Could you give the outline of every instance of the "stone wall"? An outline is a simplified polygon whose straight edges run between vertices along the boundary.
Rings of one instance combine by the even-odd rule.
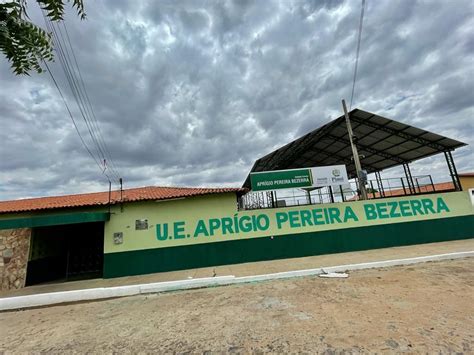
[[[21,229],[12,229],[0,230],[0,290],[17,289],[25,286],[27,266],[29,255],[29,251],[31,236],[31,228],[23,228]]]

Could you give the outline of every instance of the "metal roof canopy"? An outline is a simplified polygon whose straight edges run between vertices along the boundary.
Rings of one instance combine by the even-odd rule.
[[[353,131],[361,160],[362,168],[369,173],[379,172],[388,168],[412,162],[433,155],[454,150],[468,144],[421,129],[368,112],[358,109],[354,109],[349,113]],[[251,172],[267,171],[319,166],[345,164],[350,179],[356,177],[356,173],[344,115],[342,116],[316,129],[257,160],[252,167]],[[250,188],[250,173],[242,186]]]

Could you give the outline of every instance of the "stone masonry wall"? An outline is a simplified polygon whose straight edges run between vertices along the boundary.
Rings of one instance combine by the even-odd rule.
[[[25,286],[27,266],[29,255],[29,251],[31,236],[31,228],[23,228],[21,229],[14,229],[0,230],[0,290],[18,289]]]

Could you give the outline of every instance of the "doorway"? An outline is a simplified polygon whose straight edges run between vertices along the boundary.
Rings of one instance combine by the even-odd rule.
[[[103,265],[104,222],[96,222],[92,223],[85,223],[33,228],[29,259],[27,269],[26,286],[42,283],[51,282],[59,282],[97,278],[102,277]]]

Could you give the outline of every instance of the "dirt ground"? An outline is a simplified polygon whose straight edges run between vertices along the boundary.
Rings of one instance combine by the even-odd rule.
[[[375,352],[474,353],[474,258],[462,260],[420,264],[410,266],[352,272],[348,279],[328,279],[310,277],[125,298],[20,311],[0,313],[0,352],[80,352],[102,353],[106,352],[205,353],[319,352],[334,353],[349,352],[356,353]]]

